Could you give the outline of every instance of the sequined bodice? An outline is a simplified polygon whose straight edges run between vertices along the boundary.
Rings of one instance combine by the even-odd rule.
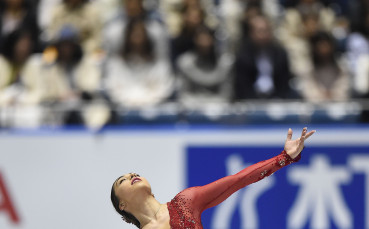
[[[169,202],[167,204],[170,217],[170,225],[172,229],[202,229],[201,216],[202,212],[207,209],[215,206],[219,204],[229,197],[232,194],[238,190],[250,184],[258,181],[270,175],[279,169],[294,162],[299,161],[301,157],[301,155],[294,159],[292,159],[284,150],[282,153],[277,156],[267,160],[257,163],[246,168],[234,175],[228,176],[204,186],[192,187],[184,190],[178,194]]]
[[[170,225],[172,229],[180,228],[183,229],[202,229],[201,218],[201,212],[196,208],[196,204],[193,203],[193,199],[191,197],[191,193],[194,188],[190,188],[184,190],[173,198],[172,201],[167,204],[170,217]]]

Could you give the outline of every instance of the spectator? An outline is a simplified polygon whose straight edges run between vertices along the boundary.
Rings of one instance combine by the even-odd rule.
[[[224,1],[220,1],[219,11],[224,23],[224,28],[226,32],[227,37],[229,38],[231,50],[236,50],[241,39],[242,41],[241,35],[244,34],[245,25],[247,25],[248,18],[252,17],[256,15],[265,15],[273,24],[273,28],[278,27],[281,14],[281,8],[277,0],[228,0]]]
[[[268,20],[262,16],[257,16],[250,19],[250,31],[249,38],[244,41],[244,45],[241,49],[237,56],[235,66],[235,78],[234,87],[235,99],[239,100],[261,98],[287,98],[292,96],[292,92],[289,86],[289,82],[292,77],[290,71],[289,64],[286,51],[276,42],[272,34],[272,30]]]
[[[79,39],[78,31],[71,27],[66,27],[62,28],[55,42],[55,48],[51,47],[45,51],[43,56],[37,55],[33,56],[27,64],[27,71],[23,73],[25,77],[39,80],[41,85],[42,96],[39,102],[59,105],[63,105],[66,111],[62,120],[67,124],[79,124],[83,123],[100,126],[104,124],[109,119],[109,112],[107,107],[103,105],[98,106],[101,108],[98,112],[90,112],[95,101],[101,98],[99,91],[100,89],[101,71],[96,57],[84,52]],[[89,120],[96,119],[98,115],[98,123],[91,124]]]
[[[104,31],[104,45],[109,54],[113,55],[118,54],[121,45],[124,41],[125,38],[124,33],[126,30],[127,23],[131,20],[139,19],[144,21],[147,30],[154,43],[154,51],[156,56],[157,54],[161,58],[168,58],[168,38],[166,30],[164,26],[160,21],[160,18],[157,18],[154,13],[148,12],[145,8],[142,0],[121,0],[123,4],[121,10],[108,22]]]
[[[51,22],[48,29],[48,39],[50,40],[55,39],[62,28],[66,26],[72,26],[76,28],[80,37],[81,42],[84,52],[90,53],[100,49],[101,47],[101,31],[102,27],[100,15],[94,5],[86,0],[64,0],[54,9],[52,17]]]
[[[41,112],[38,108],[33,106],[36,104],[40,97],[37,80],[35,80],[24,77],[24,74],[27,70],[26,63],[30,56],[35,50],[37,46],[37,43],[34,39],[31,32],[27,30],[16,30],[4,38],[4,54],[0,56],[0,125],[3,127],[11,126],[15,127],[19,126],[23,128],[37,125],[41,119]]]
[[[219,53],[213,31],[203,26],[196,30],[194,38],[195,49],[187,52],[179,57],[178,62],[179,72],[181,76],[182,84],[180,92],[180,98],[183,103],[192,105],[210,102],[227,102],[230,100],[231,90],[231,82],[232,76],[231,71],[233,64],[233,58],[230,54]]]
[[[5,37],[18,30],[22,30],[27,29],[32,37],[32,41],[38,39],[39,32],[39,28],[37,24],[37,18],[31,3],[26,0],[2,0],[0,3],[0,52],[3,53],[4,44],[3,46]]]
[[[295,8],[287,9],[278,34],[280,40],[288,52],[291,64],[291,70],[296,75],[306,74],[310,67],[306,64],[310,62],[310,54],[309,52],[310,48],[309,39],[319,31],[326,31],[331,32],[334,27],[336,18],[333,10],[321,4],[319,0],[299,0],[299,1]]]
[[[345,65],[341,60],[336,60],[337,49],[335,47],[335,42],[332,36],[325,32],[320,32],[312,37],[311,41],[312,63],[312,68],[307,75],[301,76],[303,89],[302,93],[305,99],[311,102],[341,101],[344,101],[348,99],[350,94],[350,82]]]
[[[23,77],[24,69],[25,64],[30,56],[36,49],[37,43],[34,39],[32,33],[27,30],[19,30],[13,32],[4,39],[4,45],[3,56],[0,56],[0,106],[8,106],[20,100],[24,103],[30,103],[34,100],[34,96],[31,96],[32,93],[30,93],[34,87],[31,84],[35,82],[26,82]]]
[[[196,29],[200,26],[204,25],[204,13],[202,9],[198,7],[187,7],[183,9],[182,15],[183,19],[183,23],[181,29],[180,34],[172,40],[171,49],[171,58],[174,69],[177,70],[176,62],[178,57],[182,54],[195,48],[194,44],[193,39]]]
[[[173,91],[173,80],[169,64],[166,59],[161,58],[154,53],[155,48],[154,43],[149,34],[144,21],[139,19],[129,21],[126,27],[125,36],[119,55],[112,56],[107,62],[106,89],[112,101],[120,105],[130,108],[139,108],[157,104],[163,101],[170,96]]]

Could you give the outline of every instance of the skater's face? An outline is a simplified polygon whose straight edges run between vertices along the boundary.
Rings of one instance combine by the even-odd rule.
[[[151,195],[151,187],[148,181],[143,177],[135,173],[129,173],[120,177],[116,180],[114,184],[114,188],[116,195],[121,202],[123,203],[127,203],[135,200],[142,197],[142,193],[144,195],[146,194]]]

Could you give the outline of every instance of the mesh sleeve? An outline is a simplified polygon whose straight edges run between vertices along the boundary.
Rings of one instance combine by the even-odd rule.
[[[270,175],[275,172],[281,168],[286,166],[292,163],[300,160],[301,154],[293,160],[284,150],[282,153],[270,159],[256,163],[244,169],[236,174],[225,177],[218,180],[209,184],[202,186],[195,187],[188,190],[186,194],[191,196],[192,201],[194,209],[199,209],[201,212],[208,208],[214,207],[222,202],[235,192],[244,187],[248,185],[258,181]]]

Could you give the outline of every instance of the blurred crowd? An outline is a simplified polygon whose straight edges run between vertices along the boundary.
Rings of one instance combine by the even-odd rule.
[[[314,103],[344,101],[354,98],[369,98],[369,0],[363,0],[166,0],[0,0],[0,123],[13,122],[12,125],[39,125],[43,123],[82,124],[94,127],[116,122],[116,107],[127,110],[148,107],[167,102],[179,103],[185,106],[200,106],[206,103],[231,103],[259,99],[297,99]]]

